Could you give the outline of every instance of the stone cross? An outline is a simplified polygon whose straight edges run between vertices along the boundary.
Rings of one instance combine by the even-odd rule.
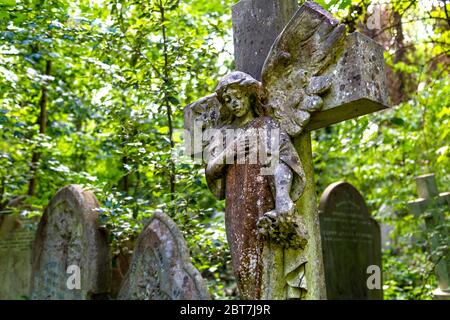
[[[348,37],[346,41],[344,51],[337,57],[336,62],[329,71],[335,80],[332,85],[331,92],[324,100],[324,106],[321,112],[316,113],[312,118],[306,129],[308,131],[325,127],[331,124],[387,108],[388,104],[386,95],[383,48],[370,38],[355,32]],[[266,56],[279,33],[286,25],[298,9],[297,1],[291,0],[242,0],[232,7],[235,56],[237,70],[248,72],[257,79],[261,79],[261,73]],[[321,239],[314,181],[313,164],[310,133],[306,132],[297,137],[294,143],[299,153],[305,172],[307,183],[303,195],[296,204],[298,211],[304,216],[309,235],[308,244],[305,249],[308,262],[306,265],[307,299],[326,299]],[[279,252],[274,254],[273,273],[281,275],[273,278],[279,280],[288,272],[276,269],[289,269],[290,262],[296,260],[299,253],[291,249],[285,249],[283,253]],[[306,9],[315,14],[314,3],[306,2]],[[276,298],[292,298],[291,293],[271,295]]]
[[[292,245],[280,245],[270,240],[263,245],[263,252],[254,256],[231,252],[234,262],[243,269],[237,272],[238,283],[255,285],[257,294],[247,293],[246,297],[255,297],[265,299],[288,299],[293,298],[326,299],[321,240],[314,179],[310,131],[349,119],[387,108],[383,53],[383,49],[372,40],[358,33],[346,35],[345,28],[325,10],[313,2],[306,2],[299,8],[296,0],[242,0],[233,6],[232,11],[236,66],[238,70],[225,80],[234,82],[233,77],[247,78],[243,83],[254,92],[252,97],[261,101],[264,90],[256,89],[261,84],[268,94],[266,104],[274,110],[272,118],[290,138],[284,142],[287,149],[295,149],[291,158],[285,157],[282,163],[296,167],[296,175],[303,181],[301,196],[294,199],[298,220],[307,243],[297,248]],[[187,146],[191,147],[190,153],[195,155],[200,151],[195,142],[195,128],[207,128],[220,123],[224,104],[230,109],[230,97],[226,103],[220,90],[216,88],[216,92],[185,107],[185,127],[189,133]],[[208,185],[217,197],[224,198],[224,183],[227,189],[226,196],[236,193],[233,187],[244,191],[238,179],[228,181],[216,179],[211,181],[207,174]],[[272,197],[264,192],[254,192],[255,188],[248,188],[250,194],[244,194],[240,199],[261,203]],[[227,234],[234,238],[239,238],[245,222],[227,220]],[[225,209],[239,216],[247,210],[232,205],[237,201],[232,200]],[[249,278],[251,273],[242,270],[249,270],[256,266],[260,267],[260,260],[263,265],[256,282]],[[254,219],[248,224],[254,242]],[[237,244],[237,250],[248,245],[249,239]],[[226,84],[221,80],[217,88],[224,88]],[[260,214],[252,211],[245,217]],[[262,79],[260,84],[255,84],[255,79]],[[290,177],[281,174],[279,182],[283,182],[282,177]],[[257,121],[271,121],[263,117]],[[259,177],[262,185],[265,179]],[[257,128],[257,122],[251,122]],[[210,173],[210,178],[214,178],[214,174]]]
[[[449,234],[447,229],[440,232],[435,232],[438,227],[446,228],[445,223],[445,211],[449,212],[450,208],[450,192],[439,193],[434,174],[427,174],[415,178],[417,188],[417,192],[420,198],[408,203],[408,208],[416,217],[420,217],[425,220],[426,228],[430,235],[431,249],[436,251],[442,242],[440,238],[448,239]],[[450,257],[446,251],[443,258],[438,256],[433,255],[432,258],[435,265],[435,270],[439,285],[439,289],[433,293],[438,298],[445,297],[450,300]]]

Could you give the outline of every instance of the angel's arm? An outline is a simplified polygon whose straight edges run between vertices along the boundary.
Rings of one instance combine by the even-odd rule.
[[[213,179],[217,179],[223,176],[227,163],[227,159],[234,159],[235,151],[235,141],[223,150],[216,152],[215,150],[219,145],[223,143],[222,141],[216,142],[210,145],[209,158],[207,162],[206,171],[207,176]],[[222,139],[222,136],[219,137]]]
[[[274,175],[275,195],[275,210],[279,213],[291,213],[294,209],[294,203],[290,197],[290,193],[292,185],[293,177],[293,173],[289,166],[282,162],[279,162],[275,169]]]
[[[234,138],[230,144],[226,146],[227,147],[216,154],[213,149],[209,154],[210,158],[207,162],[206,174],[215,179],[219,178],[223,175],[226,165],[234,163],[237,159],[236,158],[240,149],[239,144],[244,143],[243,147],[246,154],[247,154],[253,151],[254,153],[254,149],[250,150],[249,140],[246,139],[246,134],[240,135]],[[214,148],[214,146],[211,147]]]
[[[217,179],[223,176],[225,169],[226,165],[224,160],[223,159],[221,155],[220,157],[216,157],[207,162],[206,170],[205,174],[213,180]]]

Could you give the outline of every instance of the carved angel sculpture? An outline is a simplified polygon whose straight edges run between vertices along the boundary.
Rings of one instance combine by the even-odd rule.
[[[226,229],[232,255],[233,265],[241,296],[246,299],[257,299],[261,297],[263,273],[262,253],[265,242],[274,242],[285,247],[303,248],[308,238],[299,214],[295,214],[295,202],[301,195],[306,183],[303,168],[292,139],[302,133],[312,113],[321,109],[323,103],[322,98],[330,88],[332,79],[325,72],[337,50],[342,50],[345,36],[345,27],[341,25],[326,11],[312,3],[307,4],[315,10],[301,7],[273,44],[262,71],[262,83],[242,72],[236,71],[220,80],[215,93],[188,106],[186,110],[186,127],[192,131],[194,123],[202,123],[203,149],[206,159],[206,176],[209,187],[218,197],[226,199]],[[261,173],[269,167],[273,170],[267,174]]]

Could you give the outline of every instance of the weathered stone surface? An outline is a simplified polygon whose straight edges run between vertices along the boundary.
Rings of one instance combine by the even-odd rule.
[[[316,186],[314,176],[314,172],[312,152],[311,137],[310,133],[303,133],[294,140],[296,150],[299,150],[300,158],[304,168],[307,183],[302,197],[296,202],[296,206],[299,213],[303,218],[305,222],[309,236],[308,244],[303,252],[297,250],[294,252],[285,252],[285,264],[289,264],[297,260],[296,256],[305,256],[308,263],[305,266],[305,278],[304,280],[307,284],[307,290],[305,299],[312,300],[322,300],[326,298],[325,282],[324,277],[324,269],[322,249],[322,242],[320,234],[320,227],[318,210],[317,205]]]
[[[279,120],[283,128],[292,136],[296,136],[302,132],[321,128],[342,121],[386,108],[388,107],[383,52],[382,47],[369,38],[358,33],[346,36],[345,27],[328,12],[313,2],[306,2],[295,14],[273,45],[265,62],[262,73],[263,83],[268,93],[268,103],[273,109],[274,116]]]
[[[280,130],[278,123],[271,118],[262,115],[261,90],[261,83],[243,72],[235,71],[221,79],[216,89],[218,99],[230,113],[230,120],[219,124],[221,129],[235,134],[224,139],[219,138],[210,144],[211,156],[207,162],[206,175],[208,181],[224,181],[226,200],[226,217],[227,235],[232,254],[233,265],[241,297],[245,299],[259,299],[263,297],[276,297],[272,295],[263,295],[262,287],[266,288],[264,293],[270,292],[273,287],[265,282],[267,272],[263,270],[263,257],[265,242],[269,242],[269,246],[303,248],[308,239],[300,220],[296,216],[294,203],[304,190],[304,177],[299,158],[289,136]],[[248,152],[238,153],[239,145],[248,145]],[[283,289],[288,285],[283,278]],[[268,170],[268,164],[273,164],[272,170]],[[278,149],[273,152],[271,145]],[[286,288],[280,295],[285,296]],[[283,276],[283,270],[279,273]],[[268,271],[273,273],[273,269]]]
[[[250,75],[254,78],[260,81],[262,67],[272,45],[275,40],[298,8],[297,1],[293,0],[241,0],[232,7],[233,32],[234,44],[234,53],[236,69]]]
[[[241,299],[260,299],[262,294],[261,290],[263,269],[262,254],[264,243],[258,236],[257,221],[266,212],[271,211],[274,207],[274,202],[268,179],[268,177],[261,177],[260,172],[261,166],[257,165],[242,164],[232,166],[227,174],[226,187],[227,200],[226,201],[226,228],[228,241],[232,255],[233,269],[236,277]],[[260,176],[261,179],[250,179],[247,177],[252,176]],[[246,201],[241,201],[241,199],[246,199]]]
[[[306,176],[306,185],[302,196],[296,204],[298,209],[299,217],[305,221],[310,238],[304,250],[280,247],[270,242],[263,248],[263,289],[262,298],[269,299],[303,298],[310,299],[323,299],[325,295],[321,246],[318,226],[317,207],[315,201],[314,180],[309,135],[301,134],[296,141]],[[272,107],[270,100],[271,95],[276,97],[289,108],[295,100],[300,104],[303,92],[310,95],[311,99],[306,98],[302,102],[302,110],[298,111],[295,116],[290,114],[283,119],[295,119],[302,123],[308,123],[310,116],[309,112],[315,111],[323,105],[319,96],[324,94],[330,86],[329,80],[322,77],[312,77],[310,83],[305,85],[302,90],[297,90],[304,84],[298,79],[302,77],[301,67],[294,70],[281,66],[279,72],[267,73],[275,78],[273,87],[263,79],[263,84],[267,89],[269,97],[268,105]],[[269,46],[259,52],[248,48],[245,44],[235,41],[236,63],[239,69],[247,72],[259,79],[263,61],[266,57],[261,55],[261,51],[268,52]],[[262,39],[262,43],[268,45],[264,41],[268,36],[274,39],[271,35],[272,30],[266,30],[266,24],[257,24],[246,27],[246,21],[233,19],[234,29],[245,29],[247,39],[255,39],[252,45]],[[279,24],[276,26],[283,28],[288,20],[277,19],[277,14],[286,17],[281,8],[271,16],[272,22]],[[250,66],[245,70],[238,61],[241,51],[247,52],[250,58],[242,63]],[[311,64],[311,56],[298,49],[298,45],[294,53],[301,56],[306,64]],[[272,58],[280,62],[279,66],[283,64],[283,58],[290,58],[286,56],[273,54]],[[289,33],[283,38],[286,44],[295,44],[295,40],[289,37]],[[310,32],[307,26],[301,25],[297,31],[304,32]],[[279,1],[267,1],[266,6],[274,5]],[[292,4],[293,10],[289,13],[291,17],[297,7],[296,4]],[[260,59],[254,59],[251,54],[255,54]],[[257,63],[256,73],[252,68]],[[265,20],[265,16],[261,14],[260,18]],[[297,130],[294,135],[299,135]],[[284,29],[283,34],[287,31]]]
[[[331,185],[325,190],[321,198],[319,210],[323,255],[325,270],[325,279],[327,295],[327,299],[382,299],[382,283],[380,289],[368,289],[367,280],[371,274],[367,274],[367,268],[372,265],[378,266],[381,271],[381,245],[380,230],[377,222],[372,218],[361,194],[351,185],[345,182],[339,182]]]
[[[264,64],[262,75],[263,83],[268,93],[268,104],[272,108],[274,117],[280,121],[282,127],[292,136],[299,135],[310,121],[311,114],[323,108],[323,98],[328,92],[333,78],[325,76],[325,70],[335,61],[335,57],[342,51],[346,35],[344,26],[328,12],[313,2],[307,2],[301,6],[275,41]]]
[[[416,217],[424,218],[427,231],[430,237],[429,240],[431,250],[435,250],[444,244],[448,244],[449,235],[449,231],[447,227],[445,213],[450,211],[450,192],[439,193],[434,174],[427,174],[415,178],[418,194],[420,198],[407,204],[409,209]],[[438,282],[439,288],[434,291],[434,296],[438,299],[443,299],[450,300],[450,256],[448,252],[441,256],[433,255],[432,258],[435,265],[435,272]],[[438,226],[440,232],[436,232]]]
[[[348,35],[345,45],[344,50],[338,57],[337,63],[331,66],[324,74],[331,79],[331,86],[329,94],[324,96],[324,105],[321,111],[313,115],[310,122],[305,130],[313,130],[328,126],[332,124],[388,108],[388,97],[387,93],[385,67],[382,47],[374,41],[366,36],[356,32]]]
[[[19,299],[29,297],[31,268],[32,244],[34,240],[37,223],[32,219],[26,219],[15,214],[0,216],[0,300]]]
[[[31,291],[31,298],[40,300],[47,299],[52,300],[93,299],[100,299],[108,296],[111,273],[110,266],[110,255],[106,232],[99,228],[97,209],[99,205],[93,193],[89,191],[84,191],[80,185],[69,185],[59,190],[47,207],[42,217],[37,231],[33,249],[33,261]],[[80,271],[81,289],[69,289],[67,285],[70,276],[67,272],[69,266],[78,266]]]
[[[119,292],[118,299],[127,300],[200,300],[209,299],[209,294],[203,279],[198,271],[191,263],[188,248],[182,235],[175,223],[166,215],[161,212],[156,212],[138,239],[130,267]]]

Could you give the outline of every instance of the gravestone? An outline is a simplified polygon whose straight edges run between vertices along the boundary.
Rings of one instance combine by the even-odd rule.
[[[118,296],[118,300],[202,300],[209,299],[209,294],[203,279],[198,271],[191,263],[187,245],[180,231],[174,222],[167,216],[161,212],[156,212],[138,239],[135,248],[131,264]]]
[[[38,300],[72,300],[101,299],[108,297],[111,273],[110,266],[110,255],[106,232],[99,228],[97,209],[100,205],[92,192],[83,190],[81,186],[75,185],[69,185],[59,190],[50,202],[43,215],[39,224],[33,248],[33,263],[31,280],[31,298]]]
[[[450,211],[450,192],[439,193],[434,174],[427,174],[415,178],[417,188],[417,192],[420,198],[408,203],[409,210],[418,218],[424,218],[426,230],[428,234],[430,246],[429,249],[437,251],[443,245],[448,247],[449,232],[448,225],[448,214]],[[438,283],[438,288],[433,291],[434,298],[438,300],[450,300],[450,256],[448,249],[440,254],[432,254],[432,260],[435,265],[435,272]]]
[[[19,299],[28,297],[30,288],[31,261],[32,245],[35,235],[36,227],[37,223],[32,219],[20,217],[15,214],[11,214],[0,217],[0,300]]]
[[[372,218],[361,194],[351,184],[344,182],[336,182],[325,189],[320,201],[319,212],[324,264],[327,299],[382,299],[381,280],[379,289],[369,289],[367,282],[370,275],[367,268],[373,265],[381,268],[381,247],[380,230],[377,222]]]

